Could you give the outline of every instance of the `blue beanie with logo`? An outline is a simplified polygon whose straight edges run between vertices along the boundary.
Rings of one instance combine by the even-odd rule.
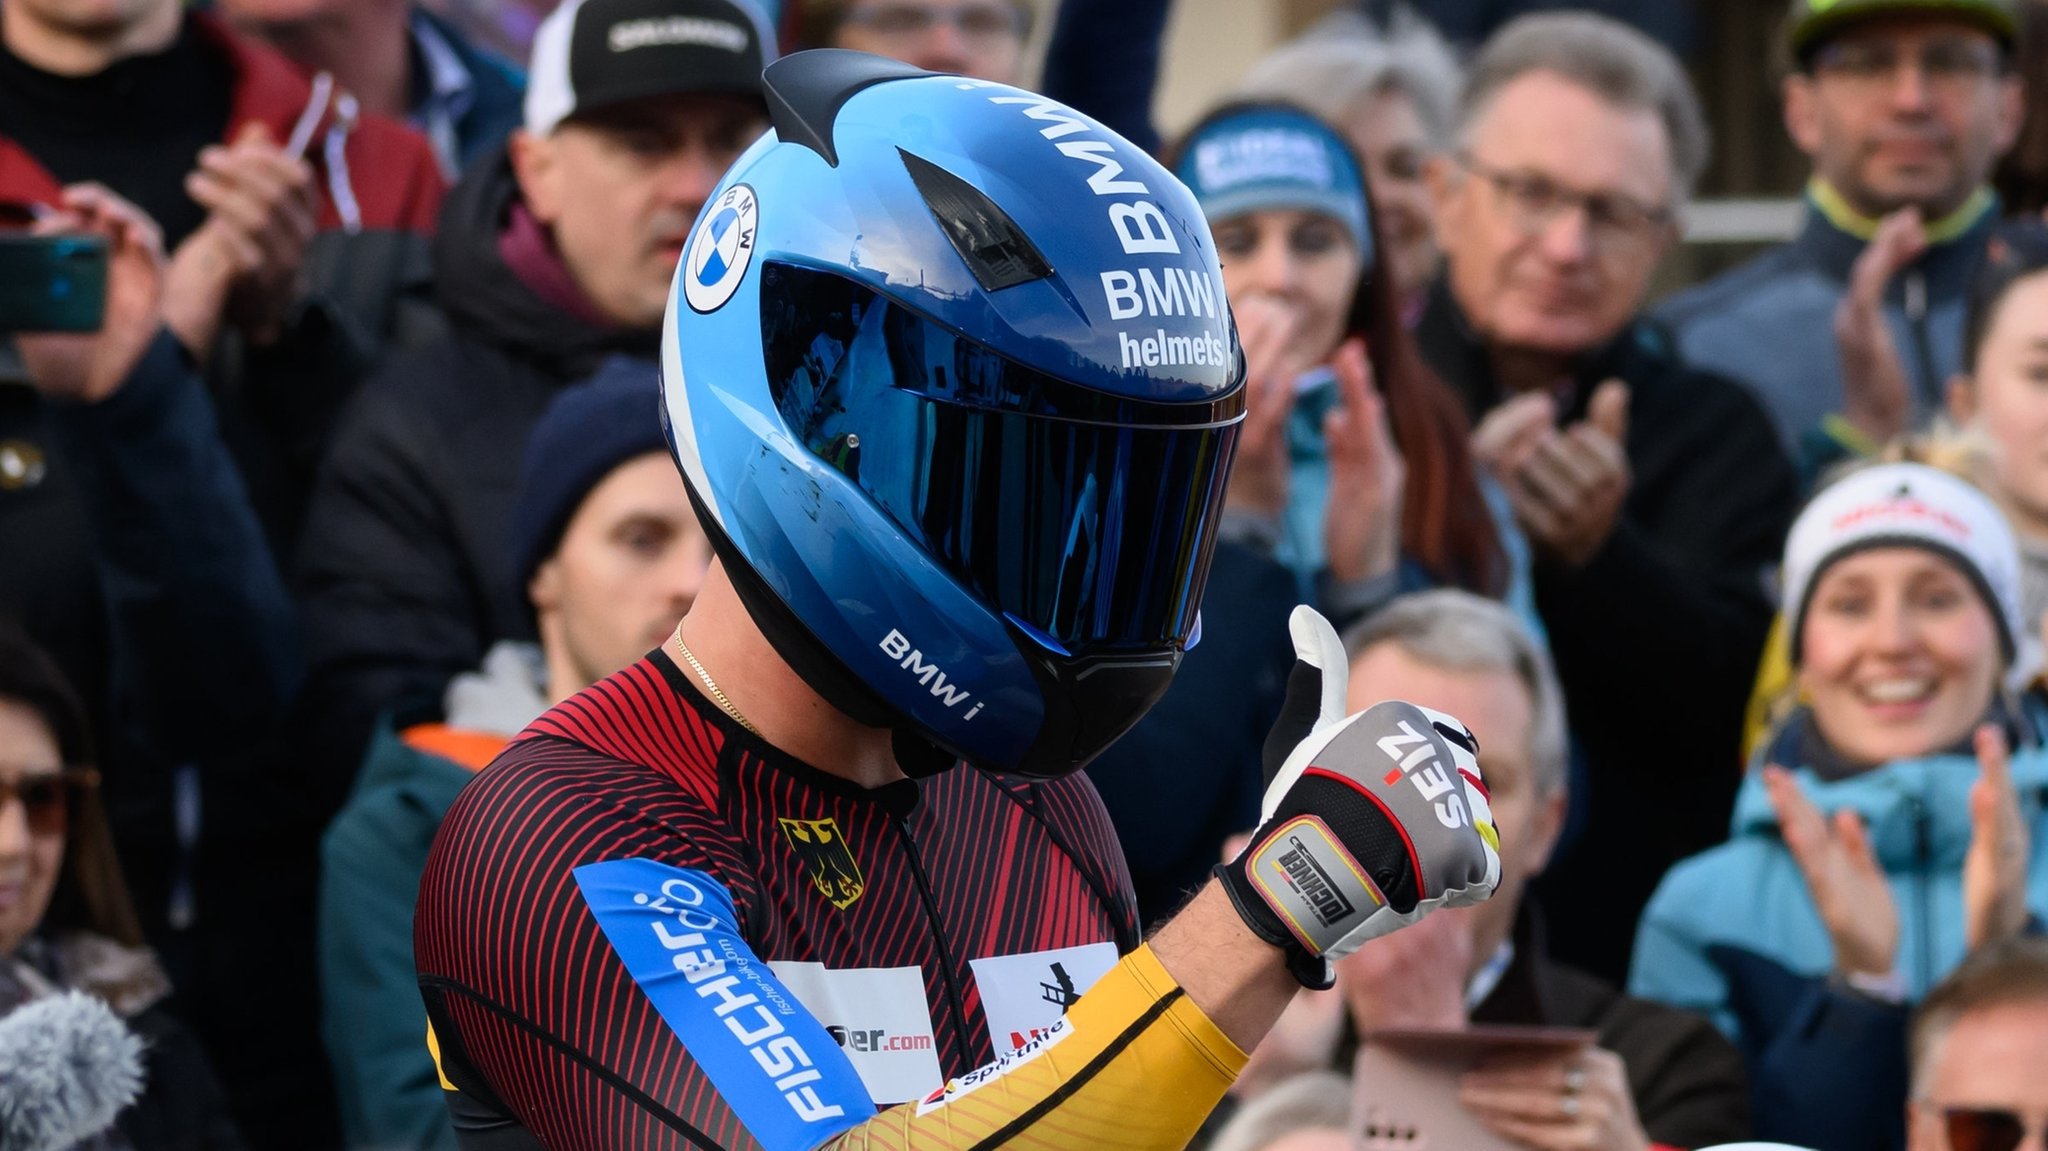
[[[1259,103],[1222,110],[1197,125],[1182,145],[1175,173],[1197,197],[1210,223],[1258,210],[1298,208],[1329,216],[1345,226],[1368,266],[1374,255],[1363,174],[1353,151],[1338,132],[1307,111],[1290,105]]]
[[[537,569],[556,552],[563,534],[587,495],[616,468],[641,455],[668,451],[662,425],[658,366],[651,361],[619,356],[608,359],[590,379],[563,389],[554,397],[533,429],[524,458],[512,522],[512,572],[521,600]]]

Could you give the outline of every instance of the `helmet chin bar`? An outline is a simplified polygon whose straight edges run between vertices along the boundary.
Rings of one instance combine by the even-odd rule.
[[[931,741],[920,732],[911,728],[898,727],[893,731],[892,748],[899,767],[911,779],[922,779],[936,775],[962,762],[962,758]]]
[[[1184,653],[1175,649],[1055,657],[1012,629],[1046,701],[1065,701],[1066,707],[1049,709],[1036,739],[1013,773],[1033,778],[1057,778],[1085,767],[1139,721],[1168,689]]]

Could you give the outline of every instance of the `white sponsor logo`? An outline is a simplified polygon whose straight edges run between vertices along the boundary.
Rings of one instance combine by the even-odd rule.
[[[1063,156],[1091,165],[1094,170],[1086,176],[1089,188],[1096,196],[1150,196],[1149,187],[1140,180],[1126,177],[1124,164],[1117,158],[1114,145],[1101,138],[1064,139],[1071,135],[1096,130],[1057,104],[1040,97],[1005,95],[988,97],[993,104],[1020,107],[1025,116],[1045,123],[1039,135],[1052,142]],[[1149,200],[1109,205],[1107,216],[1126,254],[1154,253],[1179,254],[1180,246],[1163,211]]]
[[[619,22],[609,29],[607,40],[610,51],[620,53],[651,46],[691,44],[720,48],[733,53],[744,52],[750,43],[747,32],[738,25],[718,20],[677,16],[644,18]]]
[[[1149,316],[1205,316],[1212,319],[1218,316],[1217,301],[1224,296],[1220,283],[1207,275],[1176,268],[1163,269],[1156,277],[1149,268],[1134,271],[1114,270],[1099,273],[1113,320],[1125,320],[1143,314]]]
[[[1154,335],[1135,337],[1126,332],[1118,332],[1123,367],[1191,366],[1224,365],[1228,346],[1215,336],[1205,333],[1192,336],[1168,336],[1164,329],[1156,329]]]
[[[685,257],[682,271],[686,299],[692,308],[701,313],[712,312],[727,302],[738,288],[749,265],[754,248],[758,217],[758,202],[751,186],[736,183],[704,210],[704,217]]]
[[[681,932],[672,931],[667,923],[656,919],[651,928],[663,948],[672,952],[671,964],[702,1000],[715,1003],[711,1010],[742,1045],[800,1120],[812,1122],[844,1115],[844,1107],[823,1103],[813,1085],[824,1078],[800,1043],[787,1033],[781,1018],[793,1016],[801,1009],[787,1001],[722,932],[715,950],[706,933],[719,929],[718,921],[698,909],[706,899],[702,889],[680,877],[663,882],[656,897],[636,892],[633,903],[673,917]]]
[[[919,1105],[917,1115],[922,1116],[969,1094],[1034,1060],[1046,1053],[1075,1031],[1069,1020],[1062,1018],[1021,1047],[1001,1055],[993,1062],[966,1073],[948,1082],[925,1097]]]
[[[1442,765],[1435,757],[1434,742],[1426,735],[1418,732],[1403,719],[1397,725],[1403,734],[1383,736],[1378,742],[1379,748],[1393,760],[1426,801],[1432,802],[1439,822],[1448,828],[1457,828],[1467,825],[1467,811],[1461,795]],[[1416,745],[1413,751],[1403,752],[1410,745]]]
[[[1315,139],[1294,130],[1263,129],[1244,132],[1224,139],[1211,139],[1197,146],[1194,159],[1197,178],[1203,186],[1214,192],[1245,183],[1270,180],[1299,181],[1326,188],[1334,183],[1328,152]]]
[[[900,666],[909,672],[949,709],[956,708],[972,698],[972,693],[958,687],[956,683],[951,682],[938,664],[924,660],[923,653],[911,645],[911,641],[899,631],[892,629],[879,645],[880,649]],[[971,720],[983,705],[977,702],[965,712],[962,719]]]
[[[1038,96],[993,95],[987,98],[994,104],[1019,108],[1023,115],[1044,125],[1037,130],[1064,158],[1086,164],[1085,182],[1093,196],[1121,198],[1105,207],[1106,218],[1125,255],[1179,255],[1182,250],[1175,229],[1164,211],[1151,198],[1151,188],[1127,168],[1116,145],[1098,134],[1103,131],[1062,106]],[[1099,274],[1112,318],[1120,320],[1143,315],[1218,318],[1222,287],[1206,274],[1169,267],[1156,275],[1150,269],[1105,271]],[[1206,334],[1182,338],[1169,349],[1161,344],[1146,352],[1150,336],[1123,342],[1123,367],[1223,365],[1222,339]]]
[[[1100,942],[1086,945],[1007,956],[972,959],[970,963],[983,1006],[993,1048],[999,1052],[1020,1048],[1058,1023],[1072,1004],[1119,961],[1114,943]]]
[[[935,1052],[934,1030],[920,967],[832,969],[815,962],[777,961],[769,965],[794,996],[817,1018],[846,1053],[874,1102],[886,1106],[922,1098],[943,1083],[944,1076]]]

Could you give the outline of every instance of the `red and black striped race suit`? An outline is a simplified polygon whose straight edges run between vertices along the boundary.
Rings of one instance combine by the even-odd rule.
[[[796,1149],[802,1147],[1080,1146],[1089,1122],[1143,1122],[1145,1107],[1168,1106],[1190,1134],[1242,1061],[1141,946],[1127,872],[1096,793],[1083,776],[1033,783],[960,768],[867,791],[798,762],[732,723],[660,651],[547,713],[465,790],[447,816],[425,874],[416,915],[416,954],[437,1056],[465,1147]],[[991,1090],[988,1063],[1034,1067]],[[1063,1014],[1092,982],[1095,1016]],[[1142,1083],[1129,1070],[1150,1044]]]

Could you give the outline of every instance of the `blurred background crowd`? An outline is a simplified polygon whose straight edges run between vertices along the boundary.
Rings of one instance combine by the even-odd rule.
[[[1821,1149],[2048,1150],[2048,643],[2048,5],[2026,0],[1467,0],[212,0],[0,0],[0,734],[0,1015],[72,989],[99,997],[148,1041],[144,1093],[96,1147],[453,1148],[411,965],[411,909],[429,842],[454,793],[533,717],[655,647],[688,608],[711,555],[653,416],[660,321],[685,237],[722,171],[767,125],[759,68],[797,47],[852,47],[1046,93],[1156,151],[1195,192],[1213,229],[1249,372],[1250,404],[1204,600],[1204,636],[1160,706],[1089,770],[1117,826],[1146,920],[1167,917],[1258,815],[1260,747],[1291,663],[1287,611],[1314,602],[1347,633],[1353,706],[1397,696],[1459,715],[1477,734],[1504,850],[1501,892],[1485,907],[1434,916],[1343,961],[1336,990],[1302,993],[1204,1137],[1230,1151],[1404,1146],[1355,1070],[1379,1033],[1543,1026],[1579,1039],[1486,1046],[1456,1082],[1458,1107],[1505,1147],[1700,1148],[1756,1136]],[[1133,318],[1220,305],[1150,276],[1104,287]],[[650,53],[629,75],[593,66],[605,50]],[[624,18],[667,31],[621,46]]]

